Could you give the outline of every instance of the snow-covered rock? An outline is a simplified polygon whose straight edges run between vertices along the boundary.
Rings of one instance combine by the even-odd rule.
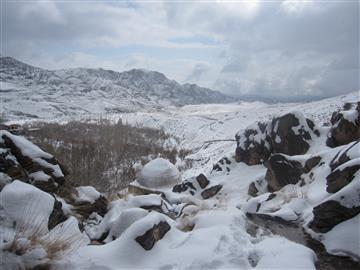
[[[244,162],[249,165],[261,164],[267,160],[272,153],[283,153],[289,155],[296,155],[305,154],[310,147],[310,142],[321,134],[310,119],[304,117],[303,114],[297,111],[293,111],[282,116],[273,118],[272,121],[264,122],[259,122],[248,127],[244,130],[238,132],[235,137],[237,142],[236,155],[237,162]]]
[[[141,171],[137,178],[137,182],[141,185],[145,187],[152,188],[161,188],[172,187],[181,182],[181,176],[179,171],[176,166],[169,162],[169,161],[162,158],[158,158],[151,161],[144,166]]]
[[[334,112],[331,119],[331,123],[332,125],[327,142],[327,145],[331,147],[335,147],[340,145],[344,145],[356,140],[360,139],[360,102],[358,102],[356,108],[348,111],[344,111]]]

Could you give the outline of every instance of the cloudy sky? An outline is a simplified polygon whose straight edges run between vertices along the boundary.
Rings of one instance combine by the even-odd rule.
[[[231,95],[258,95],[266,97],[309,97],[330,96],[359,90],[359,1],[208,1],[202,2],[180,1],[167,2],[153,1],[65,1],[31,1],[1,0],[1,54],[13,57],[36,66],[51,69],[74,67],[87,67],[111,69],[121,71],[133,68],[143,68],[160,71],[170,78],[182,82],[190,82],[215,89]]]

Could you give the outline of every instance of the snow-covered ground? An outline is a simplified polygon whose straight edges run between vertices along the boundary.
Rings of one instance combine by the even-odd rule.
[[[235,140],[235,133],[258,121],[266,121],[290,111],[300,111],[308,118],[313,119],[316,124],[320,127],[329,122],[333,112],[341,109],[345,102],[353,102],[360,99],[359,93],[354,92],[349,94],[341,96],[308,103],[290,103],[268,104],[260,102],[246,102],[226,104],[218,104],[190,105],[178,108],[172,108],[168,111],[153,112],[149,113],[143,112],[129,113],[110,116],[115,120],[120,117],[123,121],[133,125],[137,125],[156,128],[162,128],[167,132],[181,139],[180,145],[175,145],[179,148],[185,148],[193,151],[192,155],[187,157],[193,161],[193,170],[188,171],[182,176],[186,178],[193,175],[198,171],[207,171],[221,158],[229,153],[235,153],[236,143],[228,140]],[[323,137],[319,141],[324,144]],[[317,148],[312,147],[313,151],[317,151]],[[314,145],[319,144],[314,141]]]
[[[108,232],[103,245],[84,245],[71,255],[61,259],[56,264],[58,269],[245,269],[314,269],[317,256],[312,249],[281,236],[272,234],[262,228],[258,228],[254,234],[249,231],[249,220],[245,213],[259,212],[290,221],[296,221],[305,226],[313,218],[312,213],[313,207],[324,201],[331,199],[344,203],[351,207],[358,203],[353,195],[359,192],[359,172],[350,184],[337,193],[331,194],[326,192],[326,176],[330,172],[329,163],[339,151],[345,151],[352,144],[331,148],[325,145],[326,138],[329,128],[325,126],[329,121],[333,112],[341,109],[345,102],[354,102],[359,100],[359,93],[351,93],[343,96],[309,103],[285,104],[274,104],[270,105],[259,102],[232,104],[193,105],[165,111],[147,113],[141,112],[112,115],[111,119],[115,121],[120,118],[130,124],[163,129],[181,140],[177,147],[193,150],[187,158],[192,160],[193,167],[182,172],[181,178],[195,185],[196,193],[174,192],[170,187],[159,188],[163,195],[154,194],[137,196],[126,193],[110,203],[109,210],[103,218],[95,215],[91,217],[98,222],[85,224],[85,233],[92,239],[99,239],[104,233]],[[304,162],[314,154],[320,155],[324,164],[313,170],[315,180],[306,178],[304,185],[288,185],[274,193],[276,198],[270,200],[268,191],[259,189],[259,196],[250,199],[248,192],[250,183],[263,180],[267,169],[262,165],[249,166],[244,163],[236,163],[233,158],[236,146],[234,138],[236,133],[257,121],[265,121],[291,111],[297,111],[314,120],[319,129],[319,136],[312,141],[308,152],[304,155],[290,157]],[[325,245],[326,250],[331,253],[350,256],[357,260],[360,256],[359,244],[359,215],[335,226],[331,231],[313,235]],[[158,169],[143,167],[142,175],[150,176],[155,179],[172,176],[178,184],[178,172],[162,162]],[[221,186],[221,191],[214,196],[205,199],[203,194],[205,190],[195,177],[202,173],[206,176],[208,182],[205,185],[208,189]],[[93,202],[100,195],[89,186],[78,189],[80,199]],[[147,250],[137,241],[151,230],[157,242]],[[226,170],[212,171],[213,165],[223,157],[227,157]],[[11,197],[13,190],[17,188],[18,182],[13,182],[5,187],[1,194]],[[350,151],[352,162],[357,164],[359,156],[358,145]],[[149,212],[143,209],[153,209],[154,207],[161,210]],[[161,229],[158,228],[159,224],[169,224]],[[36,193],[25,186],[23,190]],[[174,212],[183,214],[173,218]],[[11,203],[5,209],[13,207]],[[165,234],[161,234],[161,230],[166,230]]]

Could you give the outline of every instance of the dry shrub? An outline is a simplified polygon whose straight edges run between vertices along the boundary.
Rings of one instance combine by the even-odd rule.
[[[8,252],[20,257],[23,263],[27,269],[37,269],[43,267],[50,269],[52,263],[56,260],[61,258],[66,255],[74,253],[78,248],[86,243],[81,233],[73,230],[74,222],[76,222],[75,218],[64,222],[59,225],[49,232],[47,228],[48,221],[48,217],[39,215],[37,209],[39,202],[34,202],[24,207],[20,214],[17,222],[14,222],[15,227],[14,232],[9,242],[3,247],[3,251]],[[32,259],[28,257],[21,257],[30,253],[36,250],[44,250],[44,256],[40,261],[38,257]]]

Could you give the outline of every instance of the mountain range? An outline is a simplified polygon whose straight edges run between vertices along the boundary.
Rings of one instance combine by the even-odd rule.
[[[48,70],[32,66],[10,57],[0,56],[0,62],[1,102],[2,112],[11,118],[54,118],[84,115],[99,115],[123,112],[146,111],[156,111],[168,106],[180,106],[192,104],[223,103],[234,101],[233,98],[216,91],[193,84],[181,84],[173,80],[168,79],[163,73],[141,69],[134,69],[123,72],[102,69],[76,68],[56,70]]]

